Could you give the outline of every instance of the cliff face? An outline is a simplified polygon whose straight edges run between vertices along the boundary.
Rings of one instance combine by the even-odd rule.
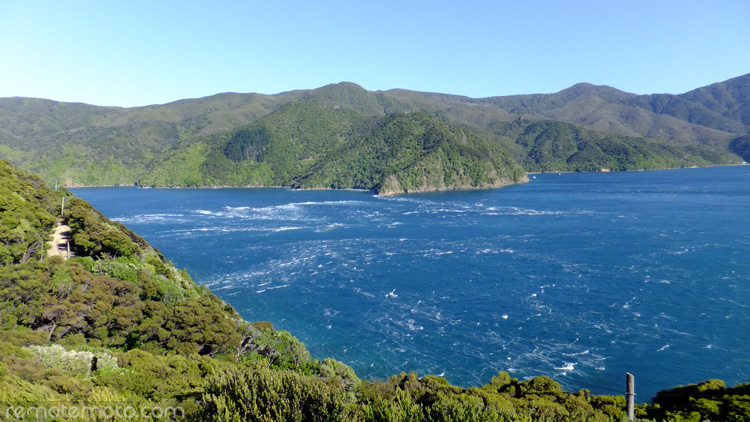
[[[397,194],[457,190],[493,189],[515,184],[528,182],[528,178],[525,172],[513,172],[513,166],[496,168],[494,164],[489,160],[480,161],[473,164],[471,168],[457,168],[447,165],[437,154],[422,161],[414,168],[410,168],[404,171],[386,176],[375,190],[378,195],[388,196]],[[471,172],[471,170],[479,167],[479,171]]]
[[[491,189],[495,189],[514,184],[528,182],[527,176],[523,180],[516,182],[503,181],[499,180],[494,183],[487,183],[477,186],[469,184],[453,184],[449,186],[442,185],[434,186],[428,184],[424,184],[410,189],[403,188],[396,177],[392,175],[387,178],[376,193],[381,196],[390,196],[399,194],[433,192],[457,190]]]

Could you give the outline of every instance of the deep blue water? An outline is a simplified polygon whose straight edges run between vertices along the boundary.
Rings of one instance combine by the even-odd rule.
[[[363,191],[298,191],[283,189],[184,189],[89,188],[73,190],[111,218],[128,225],[201,283],[234,306],[246,320],[268,320],[302,340],[316,358],[333,357],[352,366],[361,378],[383,378],[401,371],[438,374],[463,387],[484,384],[499,371],[508,371],[518,379],[547,374],[571,390],[587,388],[598,394],[622,394],[626,371],[635,374],[638,401],[648,401],[658,390],[717,377],[731,384],[750,381],[750,166],[651,172],[537,175],[527,184],[494,190],[377,197]]]

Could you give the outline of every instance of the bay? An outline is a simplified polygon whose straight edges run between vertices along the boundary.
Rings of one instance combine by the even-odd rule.
[[[453,384],[468,386],[485,384],[500,370],[522,379],[545,374],[572,391],[587,388],[597,394],[623,394],[626,371],[635,374],[638,401],[648,401],[658,390],[718,377],[730,384],[750,381],[750,227],[750,166],[644,172],[533,175],[529,183],[496,190],[436,193],[378,197],[363,191],[298,191],[286,189],[191,189],[83,188],[72,190],[115,221],[123,222],[235,308],[246,320],[267,320],[301,339],[316,359],[332,357],[352,366],[361,378],[383,378],[404,370],[445,376]]]

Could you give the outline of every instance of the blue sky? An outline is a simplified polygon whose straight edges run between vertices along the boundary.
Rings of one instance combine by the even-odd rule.
[[[556,92],[579,82],[607,85],[636,94],[685,92],[695,88],[750,73],[750,2],[746,0],[554,1],[549,0],[443,1],[283,1],[200,1],[132,0],[126,1],[76,0],[64,1],[0,0],[0,97],[20,96],[128,107],[162,103],[230,91],[271,94],[296,89],[308,89],[348,80],[372,91],[396,88],[482,97],[502,95]]]

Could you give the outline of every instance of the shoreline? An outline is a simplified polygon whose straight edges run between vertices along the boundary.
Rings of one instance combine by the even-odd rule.
[[[298,188],[290,186],[274,185],[263,186],[251,185],[240,186],[224,185],[200,186],[140,186],[135,183],[131,185],[88,185],[78,184],[69,186],[65,185],[60,187],[67,189],[90,188],[127,187],[133,187],[141,189],[267,189],[284,189],[304,191],[346,190],[351,191],[376,192],[372,189],[354,188],[328,188],[324,187],[314,188]],[[725,164],[720,164],[705,166],[678,167],[657,169],[623,170],[621,171],[608,169],[604,169],[597,171],[537,171],[527,172],[527,175],[554,174],[556,173],[561,174],[608,173],[647,172],[665,171],[710,168],[723,167],[734,167],[749,166],[750,163],[744,162],[743,163]],[[446,191],[496,189],[494,188],[483,188],[479,187],[474,189],[446,189],[442,191]],[[498,188],[515,185],[509,183]],[[528,181],[515,183],[520,184],[528,183]],[[408,192],[411,193],[420,193],[418,192]]]
[[[545,171],[527,172],[528,175],[549,174],[553,174],[557,173],[561,174],[592,173],[617,173],[640,172],[647,172],[679,170],[725,167],[746,166],[750,165],[750,163],[744,162],[743,163],[725,164],[717,164],[705,166],[674,167],[667,168],[651,169],[627,170],[619,170],[603,169],[596,171]]]

